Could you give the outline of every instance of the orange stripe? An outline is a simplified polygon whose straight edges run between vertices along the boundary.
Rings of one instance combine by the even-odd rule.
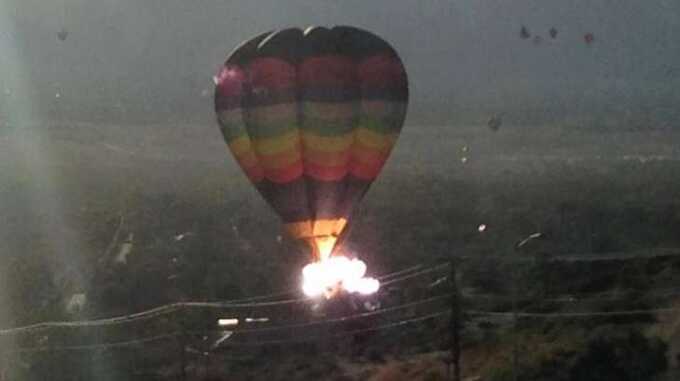
[[[266,178],[275,183],[281,184],[290,182],[303,175],[304,169],[302,162],[298,160],[298,162],[290,166],[284,168],[272,169],[266,169],[265,174]]]
[[[255,151],[249,150],[239,154],[233,153],[234,156],[238,163],[243,167],[250,167],[256,165],[258,165],[258,161],[257,157],[254,152]]]
[[[295,149],[274,154],[270,155],[259,155],[259,162],[266,170],[271,169],[279,169],[288,167],[300,161],[301,159],[301,154],[299,150]]]
[[[342,179],[346,175],[348,171],[348,165],[336,166],[327,166],[317,165],[313,163],[305,162],[305,168],[304,166],[305,173],[315,179],[323,181],[337,181]]]
[[[389,155],[389,152],[383,152],[378,150],[372,149],[363,145],[358,142],[356,142],[352,149],[352,160],[355,161],[366,164],[378,164],[382,165],[387,159]]]
[[[345,165],[350,161],[351,152],[349,149],[344,151],[336,152],[327,152],[314,150],[310,147],[306,147],[304,154],[304,159],[306,163],[309,162],[317,165],[328,166],[338,166]]]

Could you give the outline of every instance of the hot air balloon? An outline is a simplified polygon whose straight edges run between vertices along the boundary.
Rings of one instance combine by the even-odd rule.
[[[528,30],[526,26],[522,25],[520,31],[520,38],[525,39],[527,39],[531,37],[531,35]]]
[[[331,28],[313,27],[303,30],[294,28],[262,34],[243,43],[233,51],[215,78],[215,108],[220,129],[234,157],[250,180],[283,221],[285,228],[294,238],[307,242],[314,262],[325,261],[334,255],[346,235],[353,211],[381,170],[397,140],[405,118],[408,99],[408,85],[405,70],[395,50],[385,40],[367,31],[345,25]]]
[[[585,43],[588,45],[592,44],[595,38],[594,39],[594,34],[590,32],[589,32],[585,34],[583,38],[584,38]]]

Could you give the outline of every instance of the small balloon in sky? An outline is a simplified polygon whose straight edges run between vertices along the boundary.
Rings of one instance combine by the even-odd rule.
[[[499,130],[503,123],[502,116],[503,115],[494,115],[488,120],[487,125],[488,127],[495,132]]]
[[[520,31],[520,38],[527,40],[531,36],[526,26],[522,25]]]
[[[57,38],[61,41],[65,41],[67,38],[69,33],[66,27],[62,27],[57,34]]]
[[[555,39],[557,37],[558,33],[557,29],[555,27],[551,27],[549,31],[549,34],[552,39]]]
[[[589,45],[593,42],[594,42],[594,34],[590,32],[588,33],[586,33],[583,38],[584,38],[585,43]]]

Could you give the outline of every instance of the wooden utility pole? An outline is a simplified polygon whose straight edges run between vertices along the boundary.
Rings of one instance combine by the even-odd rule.
[[[518,371],[519,363],[519,353],[520,351],[518,337],[518,312],[517,305],[519,282],[519,262],[518,262],[512,266],[512,304],[513,338],[512,361],[512,373],[513,381],[518,381],[519,379]],[[536,232],[519,241],[515,246],[515,258],[519,258],[525,246],[532,241],[538,239],[543,238],[543,234],[539,232]]]
[[[180,358],[179,359],[180,371],[178,377],[180,381],[187,381],[186,365],[186,330],[184,318],[183,314],[180,314],[181,318],[180,323],[180,333],[178,337],[179,350],[179,354]]]
[[[457,281],[456,262],[452,259],[450,263],[450,277],[451,301],[450,340],[450,351],[451,357],[450,362],[453,366],[453,373],[452,375],[448,372],[453,381],[461,381],[460,368],[461,346],[460,340],[461,320],[461,301]]]
[[[6,378],[8,363],[8,361],[6,361],[6,353],[0,347],[0,381],[7,381],[7,376]]]

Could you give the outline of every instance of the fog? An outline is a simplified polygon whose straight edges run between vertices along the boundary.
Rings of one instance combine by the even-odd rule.
[[[212,76],[236,44],[265,30],[295,26],[348,24],[372,30],[392,43],[404,60],[411,82],[411,121],[423,120],[444,123],[454,120],[478,121],[498,112],[512,113],[519,121],[544,122],[575,115],[660,110],[657,123],[670,120],[677,97],[680,45],[675,43],[680,32],[680,3],[668,0],[649,3],[632,0],[560,1],[374,1],[203,1],[199,4],[178,0],[104,0],[100,1],[66,0],[47,2],[36,0],[3,0],[3,11],[13,22],[0,25],[0,38],[14,43],[17,54],[0,56],[2,68],[18,65],[27,78],[26,88],[17,88],[5,77],[17,75],[3,69],[4,105],[31,102],[42,119],[101,121],[121,120],[134,121],[211,121]],[[532,37],[523,41],[519,31],[524,24]],[[591,32],[595,38],[591,45],[584,43],[583,35]],[[63,42],[57,38],[62,28],[69,33]],[[548,34],[551,26],[559,32],[554,40]]]
[[[506,254],[518,238],[546,231],[545,254],[596,253],[680,247],[677,168],[680,161],[680,0],[374,0],[0,0],[0,329],[44,321],[90,319],[130,313],[181,300],[228,300],[292,288],[304,260],[300,248],[282,232],[280,221],[244,175],[226,148],[214,117],[213,78],[231,51],[241,42],[263,32],[288,27],[351,25],[372,31],[390,43],[400,55],[409,77],[409,111],[398,145],[353,219],[348,247],[357,248],[376,275],[447,259],[451,253]],[[557,275],[564,283],[541,277],[549,287],[576,284],[569,292],[605,292],[626,282],[623,274],[601,282],[585,265]],[[480,294],[509,290],[507,269],[495,262],[470,275]],[[632,283],[671,288],[679,265],[662,262]],[[87,294],[88,306],[80,316],[64,309],[72,295]],[[130,261],[122,264],[114,259],[124,239],[131,248]],[[84,359],[88,367],[98,362],[116,369],[115,361]],[[533,277],[526,288],[542,294]],[[80,338],[96,340],[99,334],[93,330]],[[427,287],[446,279],[446,274],[438,274]],[[51,372],[51,366],[35,366],[32,370]],[[37,335],[20,343],[33,345]]]

